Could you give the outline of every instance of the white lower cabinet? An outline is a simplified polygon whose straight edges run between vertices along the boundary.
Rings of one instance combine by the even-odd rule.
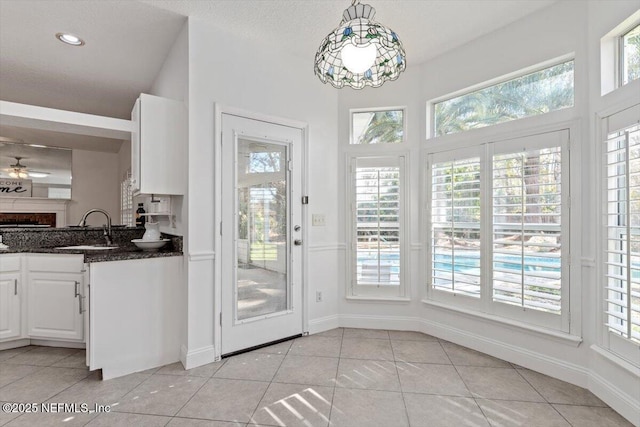
[[[180,361],[180,351],[186,329],[186,294],[182,279],[183,257],[162,257],[156,258],[107,262],[92,264],[90,270],[90,291],[88,312],[89,324],[87,351],[90,356],[90,370],[102,369],[102,379],[109,379]]]
[[[82,285],[83,278],[82,274],[64,273],[36,273],[30,272],[28,282],[28,335],[33,338],[40,338],[74,340],[82,340],[84,328],[82,310]]]
[[[21,281],[20,256],[7,255],[3,256],[0,268],[0,341],[4,340],[21,338],[21,322],[22,308],[21,310],[23,288]]]
[[[27,280],[27,334],[29,338],[71,341],[82,341],[84,337],[84,326],[83,303],[84,285],[83,256],[30,254],[27,261],[28,265]]]

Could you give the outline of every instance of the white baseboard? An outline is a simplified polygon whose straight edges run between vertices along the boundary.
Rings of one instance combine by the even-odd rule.
[[[439,323],[424,319],[418,319],[423,332],[489,355],[559,379],[584,388],[588,388],[588,370],[581,366],[540,353],[491,338]]]
[[[215,353],[215,349],[212,345],[188,351],[186,347],[184,346],[181,347],[181,354],[180,359],[185,369],[190,369],[211,363],[216,361]]]
[[[490,338],[472,333],[447,325],[417,317],[379,316],[364,315],[339,315],[340,327],[347,327],[398,330],[417,331],[449,341],[519,365],[585,388],[588,386],[588,371],[582,367],[574,364]]]
[[[30,342],[31,345],[57,347],[71,348],[84,349],[86,348],[86,344],[82,342],[72,342],[52,340],[36,339],[31,339]]]
[[[13,340],[0,343],[0,350],[4,350],[22,347],[30,345],[31,341],[30,339],[16,339],[18,340]]]
[[[622,392],[606,379],[591,371],[589,381],[589,385],[588,389],[605,402],[613,409],[627,419],[635,426],[640,427],[640,402],[636,401],[630,396]]]
[[[3,342],[0,343],[0,350],[4,350],[32,345],[41,346],[56,347],[73,348],[82,349],[86,348],[86,344],[82,342],[73,342],[53,340],[33,339],[25,338],[27,339],[20,339]]]
[[[308,329],[309,334],[313,334],[318,333],[337,328],[339,327],[339,315],[333,315],[324,317],[310,320],[308,324]]]
[[[422,319],[413,317],[386,316],[366,315],[339,315],[339,327],[360,328],[382,329],[393,330],[421,331],[419,326]]]

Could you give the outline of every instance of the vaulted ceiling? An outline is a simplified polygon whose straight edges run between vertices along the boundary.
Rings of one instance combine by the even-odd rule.
[[[306,59],[312,64],[317,47],[324,36],[339,23],[343,10],[351,4],[348,0],[145,0],[139,1],[107,0],[1,0],[0,5],[0,99],[16,102],[127,119],[138,93],[148,91],[177,35],[188,17],[201,19],[234,37],[238,37]],[[370,4],[378,11],[375,19],[397,31],[404,43],[409,65],[421,63],[550,5],[558,0],[370,0]],[[71,32],[83,38],[87,44],[79,48],[62,44],[54,37],[57,32]]]

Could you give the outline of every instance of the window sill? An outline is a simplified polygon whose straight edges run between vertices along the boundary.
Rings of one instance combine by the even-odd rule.
[[[603,357],[614,364],[627,371],[636,377],[640,378],[640,367],[636,366],[625,359],[612,352],[605,348],[594,344],[589,348],[599,355]]]
[[[577,347],[583,342],[582,337],[533,325],[527,323],[490,314],[484,313],[469,309],[453,306],[439,302],[423,299],[421,303],[431,306],[465,315],[465,316],[477,319],[479,318],[512,328],[530,332],[568,344]]]
[[[346,296],[347,301],[377,302],[391,302],[406,303],[411,302],[411,299],[407,297],[385,297],[363,296]]]

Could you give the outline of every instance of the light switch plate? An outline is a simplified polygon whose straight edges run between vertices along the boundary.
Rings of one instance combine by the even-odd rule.
[[[325,215],[323,214],[312,214],[312,226],[325,226]]]

